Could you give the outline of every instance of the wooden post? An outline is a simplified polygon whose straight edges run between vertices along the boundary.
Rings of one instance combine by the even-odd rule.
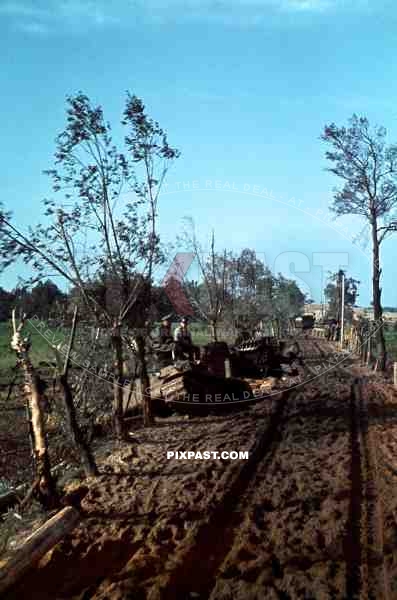
[[[112,338],[112,343],[114,350],[114,364],[116,375],[113,384],[113,416],[116,435],[119,439],[122,439],[124,435],[123,420],[123,391],[121,383],[123,376],[123,369],[124,365],[123,356],[123,344],[121,334],[121,323],[115,322],[113,326],[111,338]]]
[[[136,403],[137,405],[142,407],[143,410],[143,389],[142,382],[140,378],[138,378],[137,380],[136,378],[134,385],[135,389],[135,393]]]
[[[149,375],[147,369],[147,364],[145,342],[145,338],[141,334],[136,336],[135,340],[137,347],[137,351],[140,369],[140,377],[142,389],[143,414],[144,426],[147,427],[152,425],[154,421],[152,413],[151,391]]]
[[[231,366],[230,361],[227,357],[224,362],[225,368],[225,378],[231,378]]]
[[[369,365],[371,356],[371,332],[368,337],[367,344],[367,353],[366,364]]]
[[[80,514],[78,510],[73,507],[68,506],[55,515],[30,536],[26,540],[20,549],[8,560],[4,566],[0,568],[0,595],[17,582],[30,568],[34,567],[47,552],[52,548],[68,533],[75,527],[80,518]]]
[[[123,386],[123,414],[125,414],[129,408],[130,407],[134,392],[134,386],[133,382],[130,381],[128,384]]]
[[[342,274],[341,291],[341,313],[340,334],[340,346],[341,350],[343,350],[344,340],[344,325],[345,303],[345,276],[343,272]]]
[[[394,388],[397,389],[397,362],[394,362],[393,368],[394,384]]]

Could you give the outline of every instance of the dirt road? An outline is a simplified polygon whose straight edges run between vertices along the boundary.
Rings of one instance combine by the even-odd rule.
[[[230,416],[169,420],[151,429],[134,431],[131,444],[103,449],[102,476],[86,484],[87,494],[82,502],[83,518],[81,525],[43,560],[39,568],[8,594],[8,599],[104,598],[165,599],[178,598],[242,599],[332,599],[397,598],[397,465],[393,454],[397,439],[397,398],[392,391],[375,378],[365,379],[360,368],[335,361],[335,347],[322,340],[308,339],[300,342],[306,359],[305,384],[278,394],[241,413]],[[170,450],[237,450],[250,450],[249,460],[168,460],[165,454]],[[317,365],[325,375],[318,377]]]

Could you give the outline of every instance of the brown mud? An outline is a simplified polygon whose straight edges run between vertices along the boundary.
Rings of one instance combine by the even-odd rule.
[[[100,477],[83,482],[82,520],[78,527],[42,560],[39,566],[6,595],[7,600],[102,599],[136,599],[207,598],[224,600],[267,599],[397,599],[397,393],[379,377],[354,364],[345,364],[293,390],[280,392],[240,413],[218,416],[161,419],[152,428],[131,430],[131,444],[108,441],[100,449]],[[250,460],[167,460],[169,450],[250,450]],[[323,363],[336,348],[323,340],[306,340],[301,344],[310,364]]]

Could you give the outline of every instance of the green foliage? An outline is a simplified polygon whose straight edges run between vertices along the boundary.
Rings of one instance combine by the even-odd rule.
[[[279,319],[288,321],[287,320],[296,316],[300,313],[305,301],[305,296],[295,281],[286,279],[280,273],[277,279],[275,277],[275,290],[273,302],[275,316]]]
[[[0,322],[6,321],[11,318],[12,309],[15,303],[15,294],[9,292],[2,288],[0,288]]]
[[[155,225],[157,214],[159,193],[170,163],[179,156],[179,152],[168,144],[166,133],[146,114],[143,102],[135,96],[127,94],[122,123],[125,128],[124,149],[120,150],[113,141],[111,127],[104,117],[102,107],[93,105],[86,95],[81,92],[67,99],[67,118],[65,128],[56,140],[54,167],[46,171],[52,182],[54,197],[44,200],[45,221],[24,234],[13,225],[10,214],[0,205],[0,270],[20,258],[32,268],[34,278],[42,278],[50,269],[79,291],[87,307],[95,318],[102,318],[111,324],[113,315],[98,301],[92,289],[93,281],[111,282],[113,289],[117,280],[119,288],[118,318],[122,321],[128,314],[136,298],[136,277],[140,274],[151,283],[153,266],[162,261],[163,257]]]
[[[385,332],[385,338],[387,350],[389,358],[393,361],[397,361],[397,323],[392,329],[387,329]]]
[[[350,120],[348,127],[339,127],[334,123],[325,126],[322,136],[322,140],[327,143],[329,148],[325,155],[331,166],[327,169],[342,180],[342,186],[335,193],[332,209],[337,215],[356,214],[364,217],[370,221],[377,219],[386,220],[381,235],[381,240],[388,231],[388,227],[393,230],[393,224],[388,219],[397,204],[397,145],[386,145],[386,130],[382,127],[371,128],[368,119],[354,114]]]
[[[40,322],[43,326],[39,328],[34,326],[34,320],[30,324],[28,319],[23,332],[30,337],[32,344],[30,355],[34,366],[38,366],[40,362],[53,362],[54,358],[54,354],[50,346],[50,342],[57,341],[62,339],[66,341],[67,335],[66,331],[50,327],[44,326],[44,322]],[[7,385],[12,378],[12,371],[16,363],[15,352],[11,350],[10,343],[12,335],[12,326],[11,322],[0,323],[0,385]]]
[[[305,301],[305,296],[294,280],[290,280],[279,274],[275,275],[258,259],[254,250],[244,249],[238,256],[234,256],[230,253],[215,254],[213,261],[212,278],[208,277],[206,281],[190,281],[185,284],[185,292],[199,308],[197,316],[202,317],[211,314],[211,300],[208,287],[215,297],[217,290],[222,292],[222,323],[225,331],[242,327],[250,329],[254,329],[260,321],[279,320],[281,325],[301,312]],[[215,279],[213,285],[208,284]]]
[[[324,290],[324,295],[329,306],[327,314],[327,318],[340,319],[341,293],[342,275],[345,274],[344,286],[345,320],[350,323],[353,313],[352,309],[355,305],[358,297],[358,287],[361,282],[351,277],[347,277],[343,270],[338,271],[340,272],[330,274],[329,280]]]

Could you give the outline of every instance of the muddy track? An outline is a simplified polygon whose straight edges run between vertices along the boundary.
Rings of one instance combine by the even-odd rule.
[[[290,390],[283,393],[271,418],[270,422],[260,437],[255,450],[251,453],[249,461],[241,471],[239,476],[221,502],[214,510],[209,518],[201,527],[181,556],[178,565],[171,572],[166,585],[161,594],[161,599],[170,600],[177,598],[189,598],[193,592],[197,598],[209,598],[215,587],[220,568],[228,556],[239,534],[239,527],[242,523],[248,507],[254,504],[253,499],[256,479],[262,479],[267,469],[273,462],[278,448],[288,424],[288,405],[293,403],[301,391]],[[299,345],[305,356],[314,362],[322,361],[327,354],[316,341],[310,338],[299,339]],[[272,566],[277,577],[277,564]]]
[[[326,357],[328,353],[324,351],[321,345],[317,339],[309,337],[301,337],[296,340],[301,351],[303,352],[304,362],[317,362]]]
[[[350,406],[351,428],[350,434],[351,450],[351,490],[347,534],[344,547],[347,570],[346,589],[348,598],[363,600],[368,598],[372,600],[390,600],[390,585],[384,558],[383,535],[383,519],[380,499],[378,493],[377,461],[375,444],[369,426],[368,412],[363,392],[365,381],[357,379],[352,383]]]
[[[206,424],[206,429],[184,433],[176,446],[171,430],[168,435],[173,449],[200,448],[215,427],[219,448],[249,440],[250,457],[235,469],[232,464],[222,466],[223,477],[205,478],[202,487],[183,475],[170,471],[172,477],[180,476],[183,486],[193,485],[194,497],[188,499],[163,483],[164,478],[157,480],[150,489],[136,487],[137,498],[146,489],[145,505],[129,500],[128,509],[137,521],[136,507],[147,520],[145,531],[133,539],[134,527],[126,514],[125,530],[111,542],[120,554],[110,566],[108,546],[102,545],[102,560],[95,545],[91,549],[93,564],[91,578],[98,573],[98,579],[73,584],[73,590],[82,594],[78,598],[145,598],[153,600],[195,598],[221,600],[316,598],[392,600],[384,554],[382,503],[379,491],[376,449],[370,425],[369,392],[365,380],[354,379],[353,371],[338,363],[327,379],[313,378],[306,385],[280,392],[272,398],[266,418],[261,410],[227,423]],[[324,364],[337,348],[332,343],[301,337],[298,342],[308,362]],[[104,477],[105,483],[97,489],[113,502],[111,485]],[[95,521],[95,488],[87,505]],[[146,549],[144,538],[152,540]],[[80,558],[77,551],[74,556],[77,565]],[[204,505],[199,504],[201,497],[207,498]],[[170,463],[164,463],[164,469],[171,469]],[[165,493],[167,501],[158,503]],[[154,439],[155,450],[160,440]]]
[[[209,518],[201,527],[185,552],[183,558],[172,572],[165,588],[162,593],[161,598],[165,600],[172,600],[176,598],[188,598],[193,591],[199,598],[208,598],[215,585],[218,570],[229,552],[235,538],[235,530],[241,523],[245,508],[249,503],[250,499],[247,495],[247,489],[254,479],[260,465],[263,472],[266,463],[270,463],[282,437],[282,432],[286,422],[284,416],[288,402],[297,393],[288,390],[282,393],[268,425],[260,436],[255,447],[251,452],[249,460],[241,470],[239,476],[225,495],[221,504],[216,507]]]
[[[369,428],[368,415],[362,392],[363,383],[356,379],[351,386],[350,402],[345,413],[345,419],[350,448],[350,486],[346,517],[346,525],[341,558],[345,563],[345,598],[349,600],[390,600],[389,582],[383,557],[383,521],[378,493],[376,457],[375,448]],[[217,597],[216,581],[221,567],[239,536],[239,528],[244,518],[244,512],[255,503],[256,482],[260,483],[272,462],[277,456],[277,451],[283,438],[287,434],[290,420],[288,412],[288,397],[285,395],[273,417],[269,428],[272,435],[267,437],[264,431],[261,442],[247,468],[199,532],[184,555],[184,559],[172,573],[161,597],[170,600],[175,597],[186,598],[193,592],[200,598]],[[305,353],[314,361],[324,360],[329,352],[330,347],[322,348],[316,340],[305,339],[302,345]],[[276,580],[282,576],[283,566],[277,574],[277,565],[271,565]],[[350,373],[343,367],[336,367],[336,371],[343,377]],[[314,559],[314,564],[322,559]]]

